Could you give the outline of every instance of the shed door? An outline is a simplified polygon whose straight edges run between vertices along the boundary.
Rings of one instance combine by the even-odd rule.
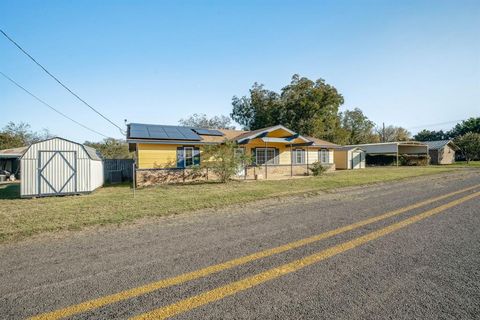
[[[38,186],[38,191],[39,195],[53,195],[73,193],[77,192],[76,185],[77,176],[76,163],[76,151],[39,151]]]
[[[362,168],[362,153],[358,151],[353,151],[352,154],[352,169],[357,169]]]

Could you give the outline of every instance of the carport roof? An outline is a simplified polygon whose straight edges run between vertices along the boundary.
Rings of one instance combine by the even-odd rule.
[[[20,158],[25,153],[28,148],[27,146],[23,147],[13,148],[0,150],[0,158]]]

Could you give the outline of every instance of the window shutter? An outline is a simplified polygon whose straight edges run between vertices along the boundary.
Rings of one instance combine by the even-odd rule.
[[[200,165],[200,149],[198,147],[194,147],[194,150],[193,155],[194,159],[193,164],[196,165]]]
[[[279,154],[279,150],[280,149],[276,148],[275,149],[274,164],[279,164],[279,156],[280,158]]]
[[[251,153],[253,156],[253,162],[256,166],[257,164],[257,156],[256,158],[257,153],[257,149],[256,148],[252,148],[254,149],[251,149]]]
[[[184,151],[183,147],[177,147],[177,151],[176,155],[177,159],[177,168],[184,168]]]

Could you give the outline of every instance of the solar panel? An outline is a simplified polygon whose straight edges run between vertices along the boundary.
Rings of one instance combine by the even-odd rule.
[[[201,137],[194,132],[191,128],[178,126],[174,126],[154,125],[133,123],[130,126],[129,134],[129,138],[152,139],[161,139],[184,140],[193,140],[198,141],[202,139]]]
[[[192,130],[196,131],[195,132],[201,135],[217,136],[221,136],[225,135],[220,131],[218,130],[206,129],[198,129],[196,128]]]

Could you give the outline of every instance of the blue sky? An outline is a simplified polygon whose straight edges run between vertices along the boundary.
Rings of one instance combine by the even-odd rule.
[[[178,120],[196,112],[211,116],[230,113],[232,95],[245,95],[255,81],[266,85],[268,89],[278,90],[289,82],[294,72],[313,79],[322,78],[337,88],[346,98],[342,110],[360,107],[373,122],[405,126],[415,132],[417,126],[451,121],[480,115],[480,1],[364,1],[360,0],[310,1],[43,1],[13,1],[1,0],[0,5],[0,27],[50,70],[86,100],[121,126],[123,121],[168,124],[177,124]],[[44,100],[77,120],[110,136],[121,137],[119,131],[76,100],[37,67],[4,38],[0,36],[0,69]],[[54,113],[0,77],[0,128],[10,121],[29,123],[35,131],[46,127],[54,134],[78,141],[102,139]],[[452,123],[428,129],[450,128]]]

